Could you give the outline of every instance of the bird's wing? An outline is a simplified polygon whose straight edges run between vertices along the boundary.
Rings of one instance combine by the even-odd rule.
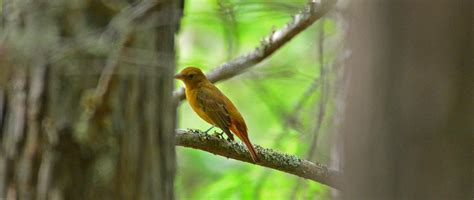
[[[223,95],[220,91],[215,88],[217,90],[211,90],[214,88],[200,88],[197,93],[196,97],[199,104],[203,112],[207,114],[209,118],[213,121],[216,126],[224,130],[229,128],[231,124],[231,117],[225,102],[225,99],[221,96]]]

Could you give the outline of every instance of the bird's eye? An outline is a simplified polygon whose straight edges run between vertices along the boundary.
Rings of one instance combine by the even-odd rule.
[[[194,75],[195,74],[191,74],[187,77],[189,77],[189,79],[193,79]]]

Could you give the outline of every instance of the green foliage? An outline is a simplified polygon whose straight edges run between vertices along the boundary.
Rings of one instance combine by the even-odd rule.
[[[337,27],[331,19],[327,19],[323,25],[317,22],[299,35],[265,61],[243,74],[217,85],[236,105],[244,117],[249,128],[249,135],[253,143],[305,158],[313,135],[314,125],[319,112],[319,101],[321,97],[321,90],[317,89],[309,95],[296,117],[301,125],[293,127],[284,122],[294,112],[294,108],[314,80],[319,78],[320,68],[318,57],[318,31],[324,27],[326,37],[324,59],[327,66],[331,65],[334,49],[328,41],[337,34]],[[179,36],[178,55],[178,70],[188,66],[195,66],[207,71],[230,59],[254,49],[260,41],[274,30],[283,27],[305,4],[306,0],[290,1],[278,1],[200,0],[187,2]],[[283,173],[221,157],[193,149],[178,148],[177,196],[181,199],[289,199],[299,178]],[[185,101],[179,108],[179,128],[193,128],[205,130],[211,126],[199,118]],[[326,133],[331,127],[331,100],[329,100],[318,143],[319,147],[315,157],[317,161],[327,162],[329,138]],[[315,198],[327,198],[328,187],[320,184],[304,180],[301,188],[297,192],[298,199]],[[182,84],[177,82],[177,87]]]

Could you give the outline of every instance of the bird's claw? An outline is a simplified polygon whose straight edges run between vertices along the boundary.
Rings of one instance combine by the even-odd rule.
[[[234,142],[234,138],[233,137],[229,137],[229,136],[226,138],[224,138],[224,133],[226,132],[221,131],[223,132],[216,132],[215,130],[214,135],[215,135],[219,138],[221,139],[225,139],[227,141],[231,143]]]
[[[223,132],[219,132],[221,133],[215,131],[214,134],[215,135],[219,138],[222,139],[224,139],[223,134]]]
[[[206,134],[209,134],[207,133],[215,127],[213,126],[210,127],[210,128],[203,132]]]

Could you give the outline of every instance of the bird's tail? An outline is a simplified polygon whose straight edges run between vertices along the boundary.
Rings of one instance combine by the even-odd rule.
[[[255,149],[254,148],[250,141],[246,130],[241,130],[234,125],[230,127],[231,131],[235,133],[244,144],[245,144],[249,151],[252,159],[254,162],[255,163],[259,162],[259,159]]]
[[[241,138],[241,139],[247,147],[248,148],[253,161],[256,163],[259,162],[259,159],[257,154],[256,151],[251,143],[248,138],[249,137],[245,137]]]

